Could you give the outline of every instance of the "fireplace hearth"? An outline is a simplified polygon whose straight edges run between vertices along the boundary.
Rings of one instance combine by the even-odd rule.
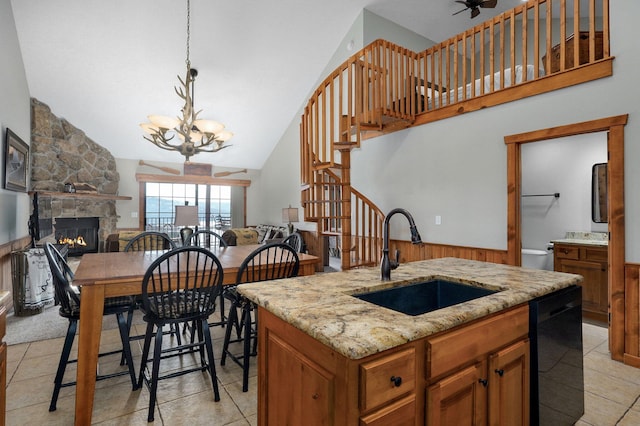
[[[82,218],[56,218],[54,226],[55,231],[54,234],[56,239],[59,244],[66,244],[68,247],[68,256],[80,256],[86,253],[98,253],[98,245],[99,217],[84,217]]]

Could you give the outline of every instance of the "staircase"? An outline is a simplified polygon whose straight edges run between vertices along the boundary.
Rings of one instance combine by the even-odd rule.
[[[312,96],[303,114],[300,129],[301,155],[302,199],[305,221],[317,222],[319,235],[336,236],[341,256],[341,266],[343,270],[364,266],[376,265],[380,259],[382,247],[382,224],[385,216],[377,206],[351,186],[350,175],[350,160],[351,150],[360,146],[361,140],[409,127],[415,119],[417,98],[415,86],[408,87],[398,81],[414,81],[414,53],[383,40],[378,40],[368,46],[345,62],[324,81]]]
[[[305,220],[317,222],[319,235],[337,236],[343,270],[378,263],[381,254],[383,213],[373,203],[350,185],[350,156],[353,149],[358,148],[363,140],[410,127],[424,124],[604,77],[612,74],[609,47],[608,0],[602,1],[602,9],[596,8],[594,0],[589,0],[588,10],[582,10],[578,1],[570,8],[565,1],[530,0],[516,7],[418,53],[382,40],[375,41],[352,56],[325,79],[312,95],[303,113],[300,126],[302,202]],[[552,50],[555,33],[564,41],[572,30],[575,35],[581,31],[589,35],[582,45],[576,37],[555,47],[560,53],[560,70],[546,76],[544,70],[552,70],[551,55],[541,55]],[[596,28],[603,39],[596,44]],[[573,55],[572,64],[565,60]]]

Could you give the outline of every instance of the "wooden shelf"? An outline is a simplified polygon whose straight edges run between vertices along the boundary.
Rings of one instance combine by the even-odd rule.
[[[128,196],[120,196],[113,194],[84,193],[69,193],[63,192],[43,191],[36,191],[28,193],[31,194],[37,192],[39,195],[48,196],[55,198],[81,198],[88,199],[111,200],[132,200],[132,197]]]

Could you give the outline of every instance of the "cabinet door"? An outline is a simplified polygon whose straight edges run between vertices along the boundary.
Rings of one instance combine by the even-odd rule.
[[[529,354],[529,340],[525,339],[489,356],[489,384],[488,388],[489,396],[489,424],[498,426],[503,425],[529,425],[529,412],[530,393],[529,382],[530,367]]]
[[[565,272],[575,274],[582,275],[584,279],[582,284],[583,306],[583,310],[593,312],[597,312],[606,314],[608,310],[607,268],[605,264],[599,262],[579,261],[562,259],[561,264],[561,272]]]
[[[267,362],[268,380],[266,380],[266,416],[268,425],[294,425],[298,424],[313,425],[333,425],[333,392],[334,382],[332,374],[307,358],[270,332],[267,341]]]
[[[451,425],[461,426],[468,425],[481,425],[486,424],[487,397],[486,386],[487,381],[486,372],[486,362],[479,362],[439,381],[427,389],[427,406],[426,411],[427,425],[432,426],[440,425],[444,426]]]

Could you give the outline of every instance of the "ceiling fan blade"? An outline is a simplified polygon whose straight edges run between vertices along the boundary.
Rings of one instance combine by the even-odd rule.
[[[476,7],[471,10],[471,19],[472,19],[479,15],[480,13],[479,9]]]
[[[479,6],[483,8],[495,8],[497,4],[497,0],[487,0],[483,2],[479,5]]]
[[[470,6],[467,1],[457,0],[455,0],[455,2],[463,4],[466,6],[468,7],[466,8],[470,7]]]
[[[467,10],[469,8],[464,8],[466,9],[463,9],[459,11],[452,14],[452,16],[454,16],[458,14]]]

